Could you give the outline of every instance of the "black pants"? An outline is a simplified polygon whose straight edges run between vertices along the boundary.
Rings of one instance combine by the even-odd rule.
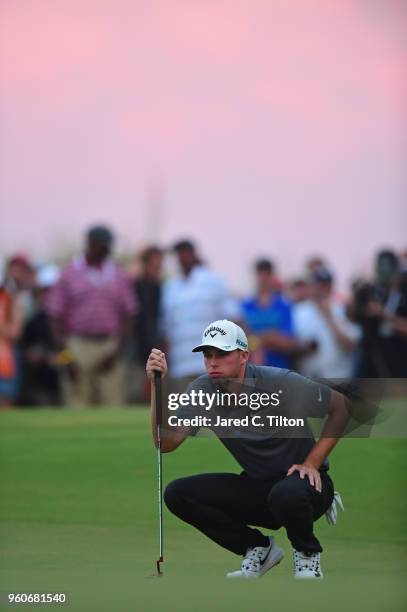
[[[313,523],[326,512],[333,500],[333,484],[327,472],[321,472],[322,492],[318,492],[311,486],[307,477],[302,480],[297,472],[288,477],[276,478],[265,481],[251,478],[244,473],[240,475],[228,473],[201,474],[174,480],[167,486],[164,495],[165,502],[170,511],[184,521],[192,525],[221,546],[239,555],[244,555],[249,547],[268,546],[268,539],[257,529],[252,529],[249,524],[274,530],[284,526],[293,547],[300,551],[308,553],[322,551],[322,547],[313,532]]]

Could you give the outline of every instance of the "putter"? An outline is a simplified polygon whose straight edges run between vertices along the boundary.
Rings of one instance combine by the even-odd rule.
[[[164,562],[163,553],[163,506],[162,483],[162,464],[161,441],[162,411],[162,383],[161,372],[155,370],[155,388],[156,410],[156,415],[157,437],[158,442],[157,449],[158,475],[158,490],[159,512],[159,557],[156,563],[157,577],[161,577],[163,574],[159,565]]]

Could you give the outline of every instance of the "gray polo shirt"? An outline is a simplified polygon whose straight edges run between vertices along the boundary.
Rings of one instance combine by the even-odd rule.
[[[218,405],[214,403],[208,411],[207,404],[191,404],[181,406],[173,413],[182,418],[191,418],[195,416],[209,417],[211,422],[208,428],[212,430],[248,475],[253,478],[264,479],[285,476],[288,469],[294,464],[303,463],[316,441],[307,422],[307,417],[325,418],[329,411],[331,391],[329,387],[306,378],[291,370],[248,364],[237,402]],[[223,386],[206,375],[193,380],[185,393],[201,392],[220,396],[222,392],[232,390]],[[250,424],[254,415],[265,425],[259,427],[232,425],[227,427],[215,425],[221,419],[232,417],[242,419],[247,416]],[[260,406],[250,400],[258,398],[261,392],[279,399],[278,405],[270,406]],[[282,417],[303,420],[305,425],[297,426],[286,426],[281,424]],[[241,404],[240,398],[246,393],[250,405]],[[201,427],[195,426],[189,428],[192,436],[196,435]],[[327,470],[329,465],[326,460],[319,470]]]

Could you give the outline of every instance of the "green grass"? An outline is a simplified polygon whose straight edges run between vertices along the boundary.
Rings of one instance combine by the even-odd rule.
[[[407,441],[400,439],[342,440],[332,455],[331,474],[347,508],[336,527],[329,527],[323,518],[317,525],[317,533],[324,545],[323,568],[326,578],[322,583],[298,583],[293,580],[289,544],[282,530],[276,535],[287,554],[286,560],[258,582],[229,582],[224,579],[225,572],[238,566],[239,558],[216,546],[197,531],[165,512],[165,576],[161,579],[145,580],[154,570],[158,553],[156,455],[150,440],[148,412],[144,410],[78,411],[39,410],[0,413],[0,592],[67,592],[71,611],[183,611],[232,610],[238,612],[270,610],[365,610],[389,612],[406,609],[407,599],[405,583],[407,542],[405,477]],[[237,471],[238,467],[217,440],[200,438],[186,441],[175,453],[164,455],[164,481],[202,471]],[[47,605],[45,609],[54,610],[62,607]],[[20,610],[34,608],[21,605]]]

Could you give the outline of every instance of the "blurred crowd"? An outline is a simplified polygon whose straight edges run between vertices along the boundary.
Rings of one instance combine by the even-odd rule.
[[[373,277],[355,279],[347,295],[338,294],[335,285],[335,274],[322,257],[309,258],[297,278],[287,280],[281,277],[274,262],[264,256],[253,263],[254,292],[239,298],[231,293],[225,280],[202,259],[192,241],[183,239],[168,248],[152,245],[144,249],[128,267],[121,266],[114,258],[114,235],[107,226],[94,226],[87,232],[83,251],[61,269],[53,264],[35,265],[26,254],[16,254],[8,259],[0,288],[0,406],[79,406],[133,404],[147,401],[148,389],[144,373],[145,363],[152,347],[160,347],[167,352],[171,384],[180,388],[203,371],[202,354],[191,352],[209,321],[227,318],[240,324],[248,335],[252,361],[256,364],[294,369],[311,378],[407,378],[407,254],[384,249],[375,256]],[[169,256],[176,256],[178,271],[173,276],[163,279],[163,262]]]

